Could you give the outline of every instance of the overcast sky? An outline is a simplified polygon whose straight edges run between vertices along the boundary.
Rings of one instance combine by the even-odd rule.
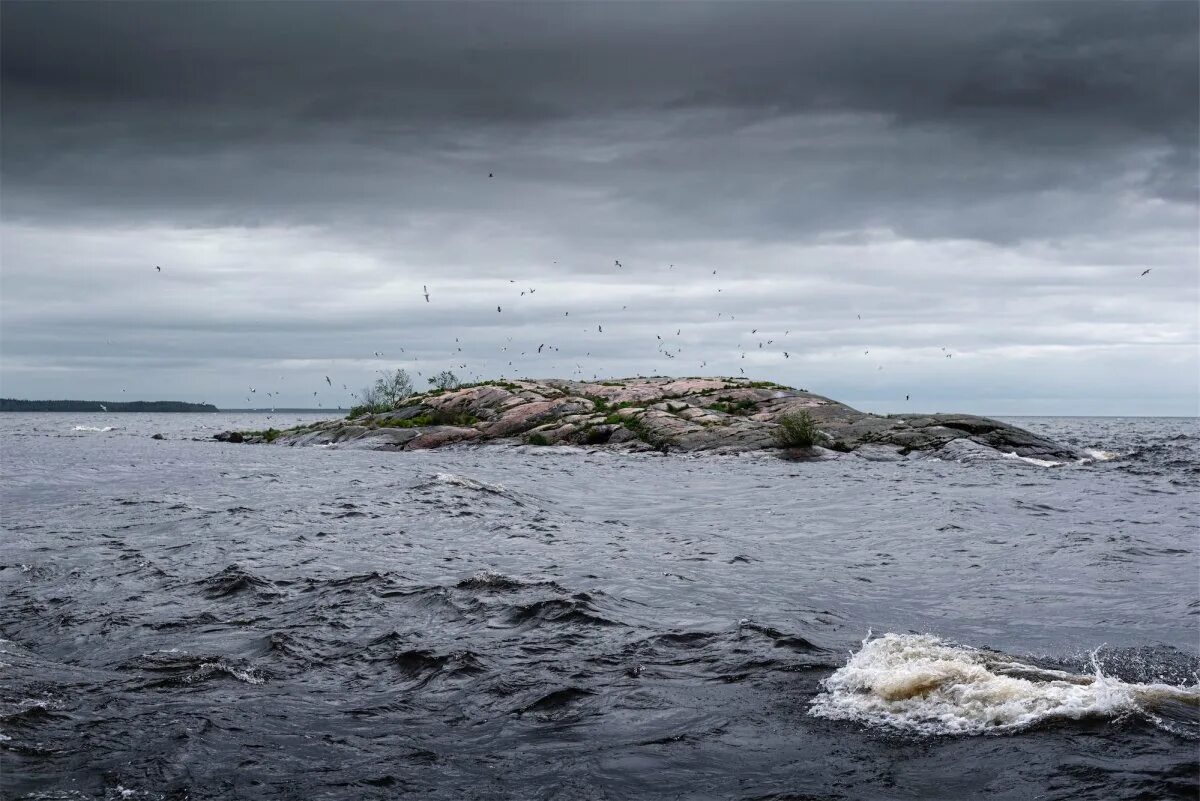
[[[0,392],[7,397],[204,400],[224,407],[341,405],[380,369],[453,370],[464,378],[743,374],[800,386],[873,411],[965,411],[988,414],[1196,414],[1198,410],[1198,6],[1194,3],[724,3],[418,4],[4,3],[0,124]]]

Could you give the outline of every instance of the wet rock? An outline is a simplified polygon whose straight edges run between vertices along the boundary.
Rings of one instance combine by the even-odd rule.
[[[152,438],[150,439],[159,440],[166,440],[165,436],[161,433],[156,433],[150,437]]]

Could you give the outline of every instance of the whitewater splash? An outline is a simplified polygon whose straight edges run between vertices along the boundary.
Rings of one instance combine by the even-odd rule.
[[[96,432],[100,433],[115,430],[115,427],[110,426],[100,427],[77,425],[71,430],[85,432]]]
[[[1021,456],[1013,452],[1000,454],[1005,458],[1022,461],[1022,462],[1042,467],[1055,467],[1060,466],[1065,463],[1060,461],[1039,459],[1032,457]]]
[[[1093,676],[1046,669],[1008,659],[1004,655],[949,643],[933,635],[905,635],[889,633],[877,639],[864,639],[862,648],[824,682],[824,689],[810,707],[810,715],[831,719],[848,720],[928,735],[973,735],[1016,731],[1046,720],[1122,716],[1141,712],[1158,721],[1148,710],[1169,702],[1200,706],[1200,688],[1155,684],[1133,684],[1102,674],[1093,653]]]
[[[505,494],[506,488],[501,485],[488,483],[450,473],[439,472],[433,477],[433,482],[441,484],[447,484],[462,487],[468,489],[496,494]]]

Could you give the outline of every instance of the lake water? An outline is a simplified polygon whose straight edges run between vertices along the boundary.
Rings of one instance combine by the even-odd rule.
[[[0,414],[3,473],[0,575],[0,788],[12,798],[253,799],[692,799],[1195,799],[1198,785],[1200,433],[1195,419],[1029,418],[1010,421],[1114,458],[1047,468],[1014,459],[788,462],[762,456],[688,458],[559,448],[497,447],[405,453],[219,444],[207,440],[217,431],[312,421],[313,415]]]

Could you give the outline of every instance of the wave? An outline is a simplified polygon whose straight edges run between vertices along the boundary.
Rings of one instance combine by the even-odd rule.
[[[1021,456],[1013,452],[1001,454],[1004,458],[1017,460],[1040,467],[1057,467],[1065,464],[1060,461],[1039,459],[1032,457]]]
[[[99,427],[82,425],[75,425],[72,430],[82,432],[94,432],[101,433],[116,430],[116,427],[110,426]]]
[[[823,690],[810,707],[810,715],[831,719],[846,720],[928,735],[974,735],[1017,731],[1045,721],[1094,717],[1117,718],[1132,714],[1143,714],[1153,722],[1162,723],[1150,710],[1170,703],[1200,706],[1200,687],[1129,683],[1102,673],[1093,652],[1091,676],[1047,669],[1016,661],[997,653],[953,644],[932,635],[888,634],[871,641],[869,632],[859,651],[823,682]]]
[[[456,486],[477,491],[501,495],[506,494],[506,489],[500,484],[491,484],[451,473],[437,473],[430,482],[426,482],[426,487],[430,484],[439,484]]]

